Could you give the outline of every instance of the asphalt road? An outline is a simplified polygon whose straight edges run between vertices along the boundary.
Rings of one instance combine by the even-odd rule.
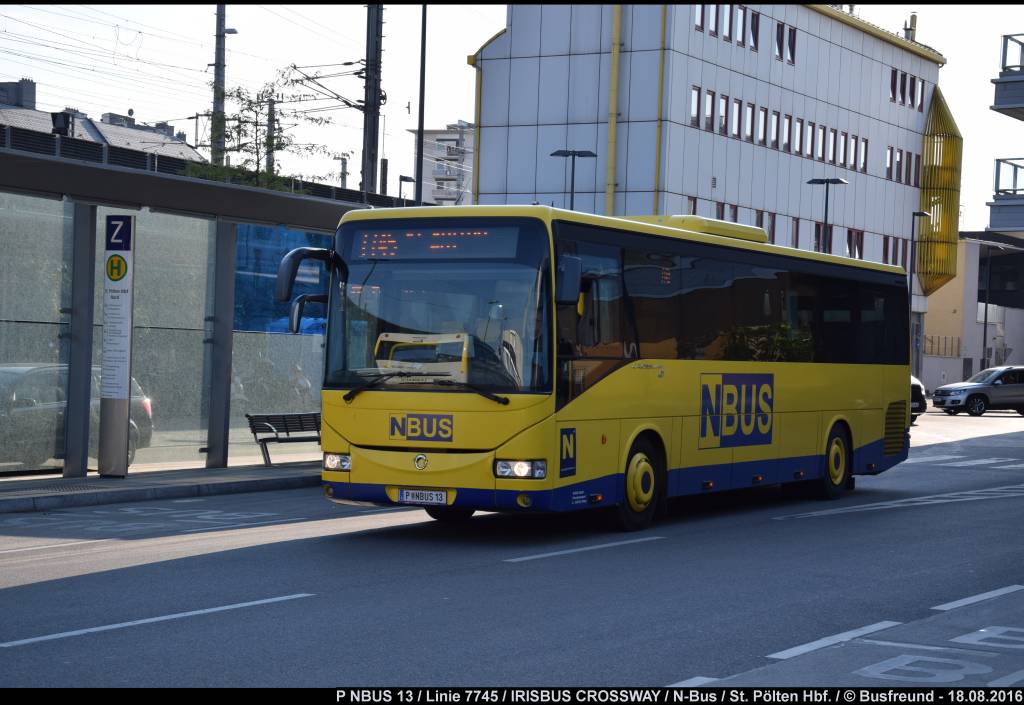
[[[86,508],[0,517],[0,686],[326,686],[349,685],[660,685],[713,682],[870,683],[871,649],[898,649],[951,663],[975,646],[923,638],[953,618],[952,636],[996,625],[1024,632],[1024,434],[1024,420],[1016,415],[950,418],[935,411],[918,420],[911,461],[875,478],[859,478],[857,491],[836,502],[820,502],[768,488],[674,502],[669,518],[643,534],[610,531],[601,515],[543,516],[478,515],[466,530],[438,525],[417,509],[380,510],[332,506],[314,489]],[[1024,649],[986,649],[970,659],[983,662],[951,685],[985,684],[1024,670]],[[875,685],[922,684],[913,669],[880,675]]]

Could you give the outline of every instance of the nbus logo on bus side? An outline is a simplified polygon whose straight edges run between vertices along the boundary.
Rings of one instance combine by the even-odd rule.
[[[766,445],[772,442],[774,379],[772,374],[700,374],[700,421],[698,449],[721,448],[754,445]]]

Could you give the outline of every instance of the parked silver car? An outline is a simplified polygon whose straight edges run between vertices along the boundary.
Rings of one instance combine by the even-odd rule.
[[[990,409],[1012,409],[1024,416],[1024,367],[1016,366],[1002,366],[982,370],[965,381],[941,386],[934,391],[933,405],[951,415],[964,411],[973,416],[980,416]]]
[[[919,415],[924,414],[927,408],[926,390],[922,382],[915,377],[911,375],[911,423],[915,422]]]

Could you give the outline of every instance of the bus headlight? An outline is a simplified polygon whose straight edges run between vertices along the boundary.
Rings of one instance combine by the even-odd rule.
[[[546,460],[540,460],[526,461],[524,460],[498,460],[495,464],[495,476],[500,477],[522,479],[544,479],[546,476]]]
[[[347,454],[329,454],[324,454],[323,463],[324,469],[331,470],[336,470],[347,471],[351,470],[351,457]]]

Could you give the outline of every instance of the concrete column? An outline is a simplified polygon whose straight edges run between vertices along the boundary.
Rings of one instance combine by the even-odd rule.
[[[83,477],[87,474],[89,435],[90,431],[94,296],[96,249],[96,228],[97,206],[75,202],[73,218],[72,275],[70,341],[67,399],[65,413],[65,441],[64,477]]]
[[[212,327],[208,430],[206,468],[226,467],[228,460],[228,441],[230,425],[230,402],[232,367],[236,243],[237,236],[236,224],[218,219],[216,229],[214,278],[214,307]]]

